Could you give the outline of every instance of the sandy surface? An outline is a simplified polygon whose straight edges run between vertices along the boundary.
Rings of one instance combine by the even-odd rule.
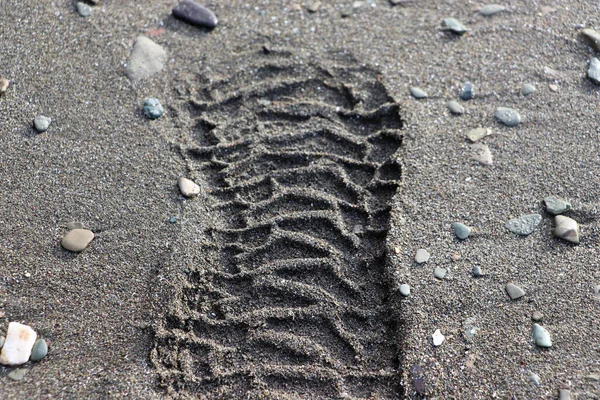
[[[213,32],[190,26],[169,16],[175,1],[101,1],[90,18],[79,17],[72,1],[3,1],[0,73],[12,83],[0,100],[0,188],[1,326],[17,320],[32,326],[50,345],[49,357],[31,366],[23,381],[12,382],[1,369],[4,398],[278,398],[417,398],[410,373],[416,364],[423,370],[427,398],[557,398],[559,387],[569,385],[573,399],[599,398],[600,384],[584,377],[600,373],[598,311],[592,288],[600,283],[598,259],[599,89],[584,77],[592,50],[578,36],[578,25],[599,29],[595,5],[567,2],[507,2],[508,11],[486,19],[474,12],[479,3],[417,1],[394,7],[382,0],[368,2],[348,13],[353,1],[325,2],[314,15],[288,1],[208,1],[220,20]],[[376,212],[395,181],[381,187],[360,181],[358,189],[370,191],[365,211],[339,223],[304,221],[295,235],[257,253],[245,247],[265,238],[259,226],[248,237],[231,227],[242,212],[217,205],[252,193],[245,189],[225,190],[202,148],[247,139],[252,155],[274,146],[274,137],[323,119],[352,133],[374,125],[363,122],[369,111],[397,103],[396,113],[377,115],[402,127],[403,141],[397,152],[355,164],[336,158],[335,165],[381,175],[395,159],[402,165],[401,183],[388,211]],[[347,239],[353,249],[342,250],[341,269],[301,286],[291,276],[269,281],[273,268],[244,278],[242,301],[230,299],[237,288],[219,278],[262,263],[255,254],[289,254],[292,271],[328,240],[337,246]],[[144,33],[166,49],[169,61],[162,73],[133,85],[124,74],[134,37]],[[551,237],[552,219],[544,213],[540,200],[551,193],[572,201],[571,216],[581,223],[582,241],[577,247]],[[353,146],[342,131],[333,141],[307,142],[303,151],[318,153],[324,169],[337,151],[384,147],[376,136]],[[70,221],[79,221],[97,234],[89,249],[74,256],[58,246]],[[490,127],[494,133],[484,140],[493,153],[494,165],[484,167],[471,159],[465,133],[475,127]],[[508,219],[536,211],[545,217],[534,234],[522,239],[503,229]],[[555,345],[547,351],[534,347],[531,337],[531,312],[540,310]],[[476,99],[464,103],[466,115],[452,117],[445,106],[467,79],[475,85]],[[245,182],[259,175],[259,168],[281,169],[286,165],[281,156],[271,163],[246,163],[225,178]],[[175,186],[178,176],[192,176],[204,188],[199,198],[184,202]],[[525,120],[516,128],[503,127],[491,117],[496,106],[514,107]],[[146,96],[159,97],[167,112],[160,120],[148,121],[140,110]],[[441,18],[458,17],[471,31],[460,39],[440,31]],[[271,91],[246,91],[262,82],[281,83],[280,71],[288,78],[308,79],[306,86],[277,86]],[[474,236],[458,243],[448,226],[457,220],[476,228]],[[39,136],[30,123],[38,113],[53,118],[51,129]],[[310,239],[311,227],[329,226],[343,239]],[[331,282],[347,277],[356,309],[341,303],[349,299]],[[506,282],[517,282],[528,294],[512,302],[504,292]],[[251,129],[263,106],[276,108],[262,127]],[[282,321],[296,318],[293,303],[323,319],[304,317],[286,326]],[[433,257],[422,267],[412,261],[418,248],[427,248]],[[428,100],[412,100],[407,88],[417,85],[429,92]],[[479,329],[471,342],[464,339],[464,325],[469,317]],[[446,342],[434,349],[430,337],[437,328],[446,335]],[[539,90],[527,98],[519,93],[522,83],[532,82]],[[401,300],[396,289],[402,282],[411,284],[412,296]],[[226,155],[230,164],[250,156],[237,148]],[[305,192],[319,180],[305,178],[293,182]],[[257,225],[280,207],[253,213]],[[436,266],[449,268],[444,282],[432,277]],[[474,263],[481,266],[486,277],[473,280],[470,271]],[[275,319],[286,335],[268,335]],[[272,64],[263,76],[257,66],[268,57]],[[530,371],[540,376],[540,387],[530,383]],[[381,228],[388,218],[392,222],[387,237]],[[289,309],[270,313],[277,301]],[[213,113],[208,124],[201,121],[208,108]],[[253,257],[222,258],[232,252]],[[237,104],[226,99],[244,92]],[[249,337],[262,347],[248,346]],[[294,196],[289,204],[303,204]]]

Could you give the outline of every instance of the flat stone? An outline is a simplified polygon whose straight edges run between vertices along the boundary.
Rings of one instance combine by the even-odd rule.
[[[599,381],[600,379],[600,375],[598,374],[589,374],[584,377],[584,378],[589,381]]]
[[[481,139],[487,136],[491,135],[492,131],[490,128],[476,128],[471,130],[466,134],[466,135],[468,139],[472,142],[476,142]]]
[[[525,83],[522,87],[521,91],[522,95],[527,96],[528,96],[532,94],[537,91],[536,87],[533,85],[529,83]]]
[[[542,321],[543,317],[543,315],[539,310],[538,312],[537,310],[532,313],[532,317],[531,317],[534,322],[538,322]]]
[[[460,105],[457,101],[453,100],[447,103],[447,106],[451,113],[457,115],[461,115],[463,114],[465,110],[463,106]]]
[[[28,370],[24,368],[19,368],[21,369],[16,369],[10,372],[8,375],[9,378],[15,381],[19,381],[23,379],[26,374],[27,374]]]
[[[506,291],[510,298],[513,300],[519,299],[525,295],[525,292],[518,286],[512,283],[508,283],[505,288]]]
[[[505,228],[514,233],[522,236],[526,236],[532,233],[542,220],[542,216],[538,214],[527,214],[510,220],[505,223]]]
[[[68,230],[79,229],[83,229],[84,227],[83,223],[79,222],[69,222],[66,227],[67,227]]]
[[[554,92],[558,92],[559,88],[557,85],[551,84],[550,83],[549,88],[550,90]]]
[[[210,28],[214,28],[218,25],[218,20],[215,14],[209,9],[190,0],[184,0],[179,3],[172,11],[173,16],[184,21],[194,25]]]
[[[94,234],[92,231],[85,229],[73,229],[66,234],[61,241],[62,247],[69,251],[76,252],[80,252],[87,248],[87,247],[94,238]]]
[[[579,227],[576,221],[568,217],[561,215],[557,215],[555,218],[555,228],[552,229],[552,233],[555,237],[560,238],[567,241],[578,244],[580,241],[580,234]]]
[[[312,3],[307,6],[307,10],[312,13],[314,13],[318,11],[321,6],[321,2],[319,1],[317,1]]]
[[[6,92],[8,88],[10,83],[8,79],[2,78],[0,78],[0,94],[2,94]]]
[[[441,333],[440,329],[437,329],[432,336],[433,344],[433,345],[437,347],[441,345],[444,341],[445,340],[445,336]]]
[[[462,35],[468,31],[466,27],[458,20],[454,18],[445,18],[442,22],[442,28],[445,30],[451,31],[453,33],[458,35]]]
[[[199,194],[200,192],[200,186],[195,183],[189,179],[182,177],[178,179],[178,185],[181,192],[183,196],[188,197],[193,197]]]
[[[90,16],[93,10],[88,4],[82,2],[78,2],[76,5],[77,12],[83,17],[86,17]]]
[[[29,360],[33,346],[37,337],[37,333],[29,326],[14,322],[10,322],[8,328],[5,341],[1,351],[0,352],[0,363],[6,365],[20,365],[25,363]]]
[[[591,59],[588,71],[588,76],[593,83],[597,85],[600,85],[600,61],[595,57]]]
[[[504,107],[498,107],[494,113],[494,117],[504,124],[508,126],[516,126],[521,122],[521,118],[518,112],[510,108]]]
[[[481,164],[486,165],[493,165],[493,157],[491,151],[488,146],[484,144],[476,143],[471,146],[472,154],[473,152],[472,158],[477,161]]]
[[[415,98],[417,99],[421,99],[426,98],[428,97],[427,93],[420,88],[418,87],[411,87],[410,90],[411,95]]]
[[[471,228],[459,222],[452,222],[451,226],[457,238],[461,239],[462,240],[466,239],[470,234],[471,232]]]
[[[482,271],[480,266],[476,265],[472,267],[472,273],[473,277],[481,277],[483,276]]]
[[[49,127],[51,123],[51,118],[43,116],[44,115],[40,115],[35,117],[33,122],[34,124],[35,129],[40,133],[45,132]]]
[[[600,33],[592,29],[582,29],[581,34],[584,38],[592,47],[595,51],[600,52]]]
[[[425,249],[418,249],[415,256],[415,261],[420,264],[427,262],[429,260],[430,256],[429,252]]]
[[[403,296],[408,297],[410,294],[411,287],[407,284],[403,284],[399,286],[399,291]]]
[[[39,361],[44,358],[47,354],[48,353],[48,349],[46,341],[43,339],[38,339],[34,344],[31,353],[30,360],[35,362]]]
[[[530,374],[530,379],[531,383],[537,386],[539,386],[541,382],[540,376],[532,372]]]
[[[553,215],[558,215],[563,213],[571,208],[571,204],[568,202],[554,196],[547,196],[543,201],[547,212]]]
[[[533,327],[533,336],[535,344],[540,347],[548,348],[552,346],[552,343],[550,335],[548,331],[537,323],[535,323]]]
[[[503,6],[496,4],[488,4],[490,5],[485,5],[480,8],[479,11],[480,14],[487,17],[491,16],[506,10],[507,9]]]
[[[154,42],[150,39],[144,36],[138,36],[132,50],[129,62],[126,68],[126,73],[130,80],[135,82],[155,75],[162,70],[167,59],[166,51],[159,45]]]
[[[469,100],[473,98],[474,96],[474,88],[472,83],[470,82],[465,82],[459,94],[459,97],[464,100]]]
[[[157,119],[163,115],[164,110],[159,100],[155,98],[146,98],[144,101],[143,111],[146,116],[151,119]]]
[[[561,388],[559,391],[559,395],[558,400],[571,400],[571,394],[569,389],[567,389]]]
[[[434,270],[434,277],[441,280],[446,276],[447,270],[443,268],[439,267],[436,267]]]

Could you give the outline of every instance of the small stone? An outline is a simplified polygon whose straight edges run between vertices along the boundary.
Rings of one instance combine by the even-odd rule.
[[[591,59],[590,64],[588,71],[588,76],[592,82],[598,85],[600,85],[600,61],[596,58],[595,57]]]
[[[481,266],[475,265],[472,269],[472,273],[473,277],[479,277],[483,276],[482,271],[480,267]]]
[[[600,301],[600,285],[596,285],[594,288],[594,298],[599,301]]]
[[[553,215],[558,215],[563,213],[571,208],[571,204],[565,201],[554,196],[548,196],[543,200],[547,212]]]
[[[19,381],[23,379],[26,374],[28,370],[23,368],[19,368],[21,369],[16,369],[10,372],[8,375],[9,378],[15,381]]]
[[[216,27],[218,23],[218,20],[215,14],[209,9],[190,0],[183,0],[171,11],[174,17],[194,25],[206,27],[211,29]]]
[[[174,216],[173,216],[169,218],[169,222],[172,224],[175,224],[177,222],[177,218]]]
[[[470,317],[465,320],[464,326],[464,330],[465,338],[468,342],[473,342],[473,339],[476,334],[480,329],[481,328],[476,327],[476,318],[474,317]]]
[[[555,227],[552,231],[552,234],[556,237],[577,244],[580,242],[580,234],[579,227],[576,221],[568,217],[560,215],[556,215],[555,218]]]
[[[592,29],[583,29],[581,32],[582,35],[595,51],[600,52],[600,33]]]
[[[541,382],[541,381],[540,377],[536,374],[532,372],[530,374],[530,379],[531,383],[537,386],[539,386]]]
[[[455,34],[460,35],[462,35],[468,31],[466,27],[458,20],[454,18],[445,18],[442,22],[442,27],[444,30],[448,30]]]
[[[539,310],[538,312],[537,310],[532,313],[532,317],[531,317],[534,322],[538,322],[542,321],[543,317],[543,315]]]
[[[429,260],[430,256],[429,252],[425,249],[418,249],[415,256],[415,261],[420,264],[427,262]]]
[[[66,234],[61,241],[62,247],[69,251],[76,252],[80,252],[87,248],[87,247],[94,238],[94,234],[92,231],[85,229],[73,229]]]
[[[452,222],[451,226],[454,232],[457,237],[458,238],[462,240],[466,239],[471,233],[471,228],[459,222]]]
[[[320,1],[316,1],[307,6],[307,10],[312,13],[314,13],[318,11],[321,5],[321,3]]]
[[[8,88],[10,81],[4,78],[0,78],[0,94],[2,94],[6,92]]]
[[[437,329],[432,336],[433,341],[433,345],[437,347],[441,345],[444,341],[445,340],[445,336],[441,333],[440,329]]]
[[[585,379],[591,381],[599,381],[600,379],[600,375],[598,374],[589,374],[585,376]]]
[[[473,86],[471,82],[465,82],[460,93],[459,94],[460,98],[464,100],[469,100],[473,98],[474,96],[474,90]]]
[[[472,158],[477,161],[481,164],[486,165],[493,165],[493,157],[491,151],[487,145],[478,143],[471,146],[471,149],[473,153]]]
[[[452,113],[456,115],[461,115],[463,114],[465,110],[463,106],[460,105],[457,101],[453,100],[447,103],[447,106],[448,108],[451,112]]]
[[[479,11],[480,14],[487,17],[491,16],[506,10],[507,9],[503,6],[496,4],[491,4],[489,5],[485,5],[480,8]]]
[[[78,229],[82,229],[84,228],[83,223],[79,222],[69,222],[67,225],[67,229],[69,230]]]
[[[200,192],[200,186],[195,183],[189,179],[182,177],[178,179],[178,185],[183,196],[188,197],[193,197],[199,194]]]
[[[570,391],[569,389],[560,389],[559,392],[559,396],[558,400],[571,400],[571,396]]]
[[[164,111],[162,106],[159,100],[155,98],[146,98],[144,101],[143,111],[146,116],[151,119],[156,119],[162,116]]]
[[[513,300],[519,299],[525,295],[525,292],[518,286],[512,283],[508,283],[505,288],[506,291],[510,298]]]
[[[126,73],[130,80],[136,81],[153,76],[162,70],[167,59],[167,53],[162,47],[154,42],[150,39],[144,36],[138,36],[132,49],[131,56],[126,68]]]
[[[299,4],[292,4],[290,7],[290,11],[300,11],[302,10],[302,6]]]
[[[522,236],[526,236],[532,233],[542,220],[542,216],[538,214],[531,214],[525,215],[510,220],[505,224],[505,228],[514,233]]]
[[[33,346],[31,353],[30,360],[35,362],[39,361],[44,358],[47,354],[48,353],[48,349],[46,341],[43,339],[38,339]]]
[[[554,92],[558,92],[559,89],[557,85],[551,84],[550,83],[549,88],[550,90]]]
[[[354,1],[354,3],[352,5],[353,8],[359,8],[363,6],[364,2],[360,1]]]
[[[415,98],[417,99],[421,99],[426,98],[428,97],[427,93],[420,88],[418,87],[411,87],[410,90],[411,95]]]
[[[522,95],[527,96],[537,91],[537,90],[534,85],[530,84],[531,83],[527,83],[523,85],[521,91]]]
[[[521,122],[521,118],[518,112],[510,108],[502,107],[498,107],[494,113],[494,117],[504,124],[508,126],[516,126]]]
[[[426,380],[424,371],[420,365],[416,365],[411,368],[411,372],[412,384],[415,391],[420,395],[424,395],[427,391],[426,384]]]
[[[475,142],[487,136],[491,135],[492,131],[490,128],[477,128],[470,130],[466,135],[468,139],[472,142]]]
[[[89,5],[82,2],[78,2],[76,5],[76,8],[81,17],[86,17],[90,16],[93,10]]]
[[[43,116],[44,115],[39,115],[34,118],[34,126],[36,130],[40,133],[45,132],[49,127],[51,123],[51,118]]]
[[[30,278],[31,277],[31,273],[27,272],[25,272],[24,275],[26,278]]]
[[[537,346],[542,347],[548,348],[552,346],[552,343],[550,335],[548,331],[537,323],[535,323],[533,327],[533,337],[535,342]]]
[[[439,267],[436,267],[434,270],[434,277],[441,280],[446,276],[447,270],[443,268]]]
[[[364,233],[364,226],[360,224],[357,224],[353,226],[353,232],[355,235],[359,235]]]
[[[407,284],[403,284],[399,286],[399,291],[403,296],[408,297],[410,294],[411,287]]]
[[[37,337],[37,333],[29,326],[14,322],[10,322],[8,328],[5,341],[1,351],[0,352],[0,363],[6,365],[18,365],[26,363],[29,359],[32,349]]]

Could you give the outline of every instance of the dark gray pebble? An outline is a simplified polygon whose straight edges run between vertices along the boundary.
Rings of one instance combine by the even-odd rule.
[[[474,96],[474,90],[473,86],[471,82],[465,82],[461,91],[459,95],[461,99],[465,100],[469,100],[473,98]]]
[[[192,24],[209,28],[214,28],[217,26],[218,20],[215,14],[209,9],[190,0],[184,0],[177,5],[172,11],[173,16],[186,22]]]

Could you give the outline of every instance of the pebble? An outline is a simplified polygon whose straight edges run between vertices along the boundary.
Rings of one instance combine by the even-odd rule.
[[[89,5],[82,2],[78,2],[76,5],[76,8],[81,17],[86,17],[90,16],[93,10],[92,9]]]
[[[467,28],[458,20],[454,18],[445,18],[442,22],[442,27],[444,30],[448,30],[455,34],[460,35],[462,35],[467,32]]]
[[[453,100],[447,103],[447,106],[448,108],[451,112],[452,113],[456,115],[461,115],[463,114],[465,110],[463,106],[460,105],[457,101]]]
[[[537,310],[532,313],[532,317],[531,317],[534,322],[539,322],[543,319],[543,315],[539,310],[538,312]]]
[[[466,239],[471,233],[471,228],[459,222],[452,222],[451,226],[454,232],[457,237],[458,238],[462,240]]]
[[[567,388],[561,388],[559,391],[559,396],[558,400],[571,400],[571,394],[569,389]]]
[[[585,379],[591,381],[599,381],[600,379],[600,375],[598,374],[589,374],[585,376]]]
[[[433,341],[433,345],[437,347],[441,345],[444,341],[445,340],[445,336],[441,333],[440,329],[437,329],[432,336]]]
[[[571,208],[571,204],[565,201],[554,196],[549,196],[543,199],[543,201],[547,212],[553,215],[558,215],[563,213]]]
[[[0,363],[6,365],[18,365],[26,363],[29,359],[32,349],[37,337],[37,333],[29,326],[14,322],[10,322],[8,328],[4,345],[0,353]]]
[[[47,354],[48,353],[48,349],[46,341],[43,339],[38,339],[33,346],[31,353],[30,360],[35,362],[40,360],[44,358]]]
[[[173,216],[169,218],[169,222],[172,224],[175,224],[177,222],[177,218],[174,216]]]
[[[592,82],[598,85],[600,85],[600,61],[596,58],[595,57],[591,59],[590,64],[588,71],[588,76]]]
[[[550,335],[548,331],[537,323],[533,324],[533,337],[535,342],[537,346],[542,347],[548,348],[552,346],[552,343]]]
[[[554,92],[558,92],[559,88],[557,85],[551,84],[550,83],[549,88],[550,90]]]
[[[510,298],[513,300],[519,299],[525,295],[525,292],[518,286],[512,283],[508,283],[505,288],[506,291]]]
[[[423,369],[420,365],[416,365],[411,368],[411,373],[412,383],[413,387],[417,394],[424,395],[427,391],[425,374]]]
[[[441,280],[446,276],[447,270],[443,268],[439,267],[436,267],[434,270],[434,277]]]
[[[178,185],[181,192],[183,196],[188,197],[193,197],[199,194],[200,192],[200,186],[195,183],[189,179],[182,177],[178,179]]]
[[[87,248],[87,247],[94,238],[94,234],[92,231],[85,229],[73,229],[68,232],[63,238],[61,242],[62,247],[72,252],[80,252]]]
[[[552,234],[556,237],[577,244],[580,242],[580,234],[579,227],[576,221],[568,217],[560,215],[556,215],[555,218],[555,227],[552,231]]]
[[[595,51],[600,52],[600,33],[592,29],[583,29],[581,32],[582,35],[586,40],[593,48]]]
[[[484,165],[493,165],[493,157],[491,151],[487,145],[478,143],[471,146],[471,150],[474,152],[472,158],[480,163]]]
[[[480,266],[476,265],[474,267],[473,265],[472,273],[473,277],[479,277],[483,276],[482,271]]]
[[[527,96],[537,91],[536,87],[533,85],[529,83],[525,83],[522,87],[521,91],[522,95]]]
[[[16,369],[10,372],[8,375],[9,378],[15,381],[19,381],[22,380],[28,371],[27,369],[21,368],[20,369]]]
[[[595,299],[600,301],[600,285],[596,285],[594,288],[594,297]]]
[[[44,115],[39,115],[34,118],[34,126],[36,130],[40,133],[45,132],[49,127],[51,123],[51,118],[43,116]]]
[[[83,223],[79,222],[69,222],[66,227],[67,227],[68,230],[78,229],[82,229],[84,228]]]
[[[415,256],[415,261],[420,264],[424,263],[428,261],[430,257],[430,253],[425,249],[418,249]]]
[[[542,220],[542,216],[539,214],[527,214],[510,220],[505,223],[505,228],[514,233],[522,236],[526,236],[532,233]]]
[[[521,118],[518,112],[510,108],[504,107],[498,107],[494,113],[494,117],[504,124],[508,126],[516,126],[521,122]]]
[[[144,101],[143,111],[146,116],[151,119],[156,119],[162,116],[164,111],[162,106],[159,100],[155,98],[146,98]]]
[[[314,13],[318,11],[321,5],[321,2],[317,1],[318,2],[314,2],[307,6],[307,10],[312,13]]]
[[[488,4],[490,5],[485,5],[480,8],[479,11],[480,14],[487,17],[491,16],[506,10],[507,9],[503,6],[496,4]]]
[[[399,286],[399,291],[403,296],[408,297],[410,294],[411,287],[407,284],[403,284]]]
[[[131,56],[126,68],[126,73],[130,80],[136,81],[153,76],[162,70],[167,59],[166,51],[159,45],[154,42],[150,39],[144,36],[138,36],[132,49]]]
[[[473,98],[474,96],[474,90],[473,86],[471,82],[465,82],[460,93],[459,94],[460,98],[464,100],[469,100]]]
[[[475,142],[487,136],[491,135],[492,132],[490,128],[477,128],[470,130],[466,135],[468,139],[472,142]]]
[[[8,88],[10,81],[4,78],[0,78],[0,94],[2,94],[6,92]]]
[[[427,93],[420,88],[418,87],[411,87],[410,90],[411,95],[415,98],[417,99],[421,99],[426,98],[428,97]]]
[[[541,381],[540,377],[536,374],[532,372],[530,374],[530,379],[531,383],[537,386],[539,386],[541,382]]]
[[[217,27],[218,20],[215,14],[209,9],[190,0],[184,0],[179,3],[172,11],[173,16],[191,24],[206,27],[211,29]]]

